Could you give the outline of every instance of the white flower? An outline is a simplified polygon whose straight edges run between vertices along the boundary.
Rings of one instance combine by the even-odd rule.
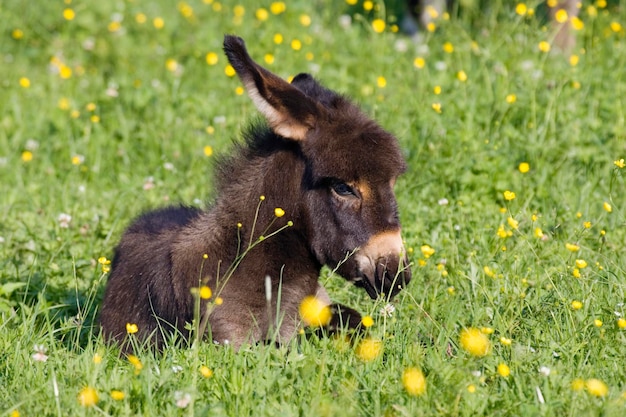
[[[438,200],[438,204],[442,206],[448,205],[449,203],[448,199],[446,198],[442,198]]]
[[[176,365],[172,366],[172,372],[175,373],[175,374],[183,371],[183,367],[179,365]]]
[[[143,185],[143,190],[149,190],[155,187],[154,178],[151,176],[147,178],[146,179]]]
[[[59,227],[64,228],[68,228],[70,223],[72,219],[72,216],[68,214],[64,213],[60,213],[57,219],[59,223]]]
[[[191,400],[191,394],[180,391],[176,391],[174,394],[175,403],[177,407],[181,408],[185,408],[190,404]]]
[[[379,313],[381,316],[389,318],[392,317],[395,311],[395,306],[389,303],[388,303],[380,309]]]
[[[36,351],[32,354],[32,358],[34,361],[41,362],[46,362],[48,358],[46,354],[47,350],[45,346],[41,345],[34,345],[33,350]]]
[[[174,171],[175,168],[173,163],[169,162],[165,162],[163,166],[165,170],[172,171]]]
[[[546,377],[550,375],[551,371],[547,366],[541,366],[539,369],[539,373]]]

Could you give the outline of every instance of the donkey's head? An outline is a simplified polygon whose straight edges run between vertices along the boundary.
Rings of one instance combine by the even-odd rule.
[[[239,76],[252,100],[277,135],[298,144],[299,156],[303,161],[304,169],[300,184],[299,204],[300,216],[307,224],[303,233],[307,236],[311,251],[320,263],[335,268],[345,278],[364,288],[373,299],[382,293],[392,295],[409,282],[411,276],[402,241],[396,201],[393,189],[397,177],[405,170],[406,166],[395,137],[376,124],[347,99],[323,87],[309,75],[301,74],[295,77],[291,84],[258,65],[248,55],[243,40],[234,36],[225,36],[224,48],[230,62]]]

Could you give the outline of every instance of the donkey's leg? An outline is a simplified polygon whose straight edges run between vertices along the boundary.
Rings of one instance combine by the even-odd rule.
[[[359,328],[361,321],[361,315],[354,309],[338,303],[331,303],[330,298],[324,287],[319,283],[316,293],[316,297],[323,302],[329,305],[332,314],[330,322],[327,326],[327,331],[336,332],[344,329],[349,330]]]

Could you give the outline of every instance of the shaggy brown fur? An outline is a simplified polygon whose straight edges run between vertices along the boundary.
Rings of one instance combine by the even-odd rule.
[[[247,53],[243,40],[234,36],[225,36],[224,50],[256,106],[270,125],[255,125],[245,133],[245,142],[218,167],[217,201],[208,211],[184,207],[171,207],[144,214],[129,227],[116,250],[100,316],[105,339],[122,343],[126,340],[126,323],[137,323],[139,340],[149,340],[159,346],[174,332],[188,336],[184,326],[195,318],[193,289],[207,284],[224,302],[214,307],[206,319],[213,340],[239,347],[242,343],[263,341],[273,336],[282,341],[289,340],[301,326],[297,308],[306,295],[315,295],[330,304],[326,291],[318,283],[320,268],[325,265],[335,268],[340,275],[362,287],[373,299],[382,293],[392,295],[409,282],[411,276],[404,253],[393,186],[396,178],[406,169],[396,138],[366,116],[346,98],[323,87],[308,74],[299,74],[290,84],[256,64]],[[359,323],[358,313],[343,307],[352,315],[337,318],[353,326]],[[271,279],[271,301],[266,301],[265,276]],[[287,214],[279,218],[274,214],[278,206]],[[294,224],[265,239],[260,240],[288,224]]]

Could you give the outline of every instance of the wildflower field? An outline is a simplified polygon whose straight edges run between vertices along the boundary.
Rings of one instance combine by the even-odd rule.
[[[579,17],[560,14],[558,20],[572,28],[577,44],[569,51],[557,51],[543,2],[471,1],[434,21],[416,43],[398,30],[402,2],[323,0],[290,2],[193,0],[38,1],[4,0],[0,8],[0,416],[68,415],[391,416],[444,415],[621,416],[626,414],[626,4],[622,1],[582,1]],[[404,236],[412,264],[413,280],[394,300],[371,300],[365,293],[325,269],[321,277],[334,300],[354,306],[365,316],[366,335],[355,339],[303,336],[286,347],[248,346],[238,352],[207,342],[184,348],[172,346],[158,354],[141,350],[128,357],[101,342],[95,322],[116,242],[131,219],[143,211],[168,204],[204,206],[214,198],[212,167],[217,156],[228,154],[242,127],[259,115],[220,50],[224,32],[243,36],[255,60],[285,78],[304,72],[315,74],[325,85],[349,95],[400,141],[410,168],[396,185]]]

